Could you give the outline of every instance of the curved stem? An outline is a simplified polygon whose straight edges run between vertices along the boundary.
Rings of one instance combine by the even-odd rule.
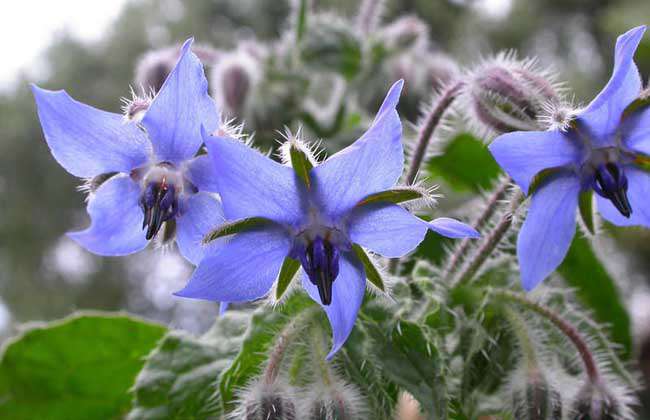
[[[503,199],[508,188],[511,184],[511,179],[508,177],[498,183],[496,187],[487,199],[485,207],[482,212],[473,224],[473,227],[478,230],[485,225],[494,214],[498,206],[499,201]],[[465,237],[456,248],[454,252],[450,256],[441,272],[440,278],[444,280],[445,279],[456,270],[457,266],[474,240]]]
[[[425,156],[433,134],[438,126],[445,113],[460,93],[464,85],[463,81],[458,81],[448,86],[437,99],[435,104],[426,116],[423,124],[418,133],[416,148],[413,154],[406,177],[406,184],[413,184],[419,171]]]
[[[548,320],[570,340],[576,348],[584,364],[586,373],[592,383],[597,383],[600,379],[599,369],[586,341],[577,329],[548,308],[542,305],[529,300],[524,296],[512,292],[501,290],[493,291],[493,294],[521,305],[535,312]]]
[[[518,189],[512,197],[508,211],[504,213],[494,229],[487,235],[474,255],[457,275],[452,283],[452,288],[472,279],[504,237],[508,231],[512,223],[512,219],[513,215],[525,199]]]
[[[518,341],[524,358],[525,358],[526,364],[529,370],[536,370],[538,365],[537,362],[537,357],[534,345],[528,333],[528,327],[518,314],[507,306],[504,311],[505,316],[510,324],[514,334]]]

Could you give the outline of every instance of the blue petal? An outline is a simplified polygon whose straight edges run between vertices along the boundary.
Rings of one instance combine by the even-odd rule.
[[[151,150],[147,137],[135,124],[125,122],[122,116],[97,109],[73,100],[65,91],[47,91],[32,84],[32,90],[37,106],[38,114],[47,144],[56,160],[69,172],[78,177],[90,178],[104,173],[115,172],[127,172],[146,163]]]
[[[145,233],[142,227],[144,216],[139,204],[140,188],[128,175],[116,175],[101,185],[90,199],[88,205],[87,210],[91,218],[91,225],[87,230],[69,233],[67,235],[89,251],[99,255],[110,256],[121,256],[130,254],[145,248],[148,242],[145,237]]]
[[[276,279],[285,258],[289,253],[291,245],[291,240],[286,231],[278,227],[273,227],[260,230],[254,230],[238,233],[224,247],[214,251],[210,250],[204,257],[183,290],[174,294],[178,296],[222,302],[235,302],[250,301],[261,297],[267,294]]]
[[[142,121],[152,141],[154,150],[158,160],[176,163],[192,158],[198,150],[202,142],[201,131],[201,124],[211,133],[218,127],[218,112],[215,104],[208,94],[208,86],[200,60],[191,51],[192,38],[183,45],[180,58],[175,67],[169,75],[147,111]]]
[[[177,233],[176,240],[180,253],[189,261],[194,265],[198,265],[202,258],[207,246],[203,245],[202,241],[206,234],[216,227],[222,224],[225,220],[221,206],[218,200],[209,194],[200,192],[200,193],[193,195],[183,203],[183,210],[181,215],[176,219],[177,223]],[[212,242],[210,247],[223,246],[226,242],[225,237]]]
[[[433,220],[427,224],[430,229],[443,236],[450,238],[477,238],[482,235],[472,227],[455,219],[445,217],[441,217]]]
[[[526,219],[518,236],[517,251],[520,267],[523,287],[527,290],[531,290],[556,269],[565,257],[575,233],[575,220],[579,194],[581,189],[580,180],[572,174],[563,173],[550,176],[532,196],[531,203]]]
[[[501,135],[490,144],[489,149],[497,162],[513,179],[520,187],[525,194],[527,194],[531,183],[536,175],[546,169],[580,164],[582,153],[578,142],[573,140],[563,132],[557,130],[549,131],[514,132]]]
[[[189,161],[187,165],[186,174],[192,184],[197,187],[201,191],[214,192],[218,192],[218,185],[216,181],[216,173],[212,160],[206,155],[201,155]]]
[[[616,45],[614,69],[611,78],[605,87],[599,94],[578,117],[578,121],[583,123],[587,128],[589,137],[595,147],[603,147],[615,145],[616,138],[615,133],[617,128],[621,121],[621,117],[626,107],[639,96],[642,86],[642,82],[637,68],[633,60],[634,55],[646,29],[645,25],[633,29],[618,37]]]
[[[627,195],[632,211],[630,218],[625,218],[613,205],[610,201],[596,194],[598,210],[605,219],[618,226],[641,226],[650,227],[650,202],[648,198],[650,195],[650,173],[644,171],[633,165],[629,165],[624,168],[625,174],[628,180],[628,188]]]
[[[351,213],[348,222],[348,233],[351,241],[386,257],[401,257],[416,248],[424,238],[428,227],[419,219],[398,205],[376,203],[355,208]]]
[[[225,215],[227,219],[232,220],[254,217],[264,217],[279,223],[291,225],[299,223],[306,212],[303,208],[305,194],[302,182],[296,176],[292,168],[280,164],[261,154],[255,150],[234,139],[222,137],[210,137],[204,132],[206,145],[215,168],[215,178],[222,201]]]
[[[342,347],[353,329],[359,309],[363,300],[365,291],[365,274],[362,265],[353,257],[346,254],[340,260],[340,269],[339,274],[333,284],[331,305],[326,306],[321,304],[317,287],[311,283],[307,275],[303,272],[302,281],[303,286],[311,298],[322,306],[328,317],[333,333],[333,345],[327,357],[328,361]]]
[[[650,107],[646,107],[641,111],[635,112],[624,120],[622,130],[622,137],[624,145],[631,150],[635,152],[650,156]]]
[[[404,160],[401,138],[401,122],[395,109],[404,82],[400,80],[392,86],[371,126],[361,138],[351,145],[332,156],[323,163],[313,169],[311,173],[316,200],[324,213],[335,221],[367,195],[388,189],[396,183],[402,173]]]

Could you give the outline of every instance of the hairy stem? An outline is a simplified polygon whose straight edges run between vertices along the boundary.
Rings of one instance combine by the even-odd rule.
[[[504,213],[495,227],[484,239],[478,249],[471,258],[464,266],[451,283],[453,287],[468,281],[472,279],[488,258],[497,247],[505,236],[511,226],[513,215],[525,199],[518,189],[511,199],[508,211]]]
[[[499,201],[503,199],[508,188],[511,184],[511,179],[507,177],[497,184],[496,188],[495,188],[487,199],[485,207],[483,211],[475,221],[472,226],[478,230],[486,224],[494,214],[498,206]],[[468,250],[471,244],[475,242],[475,241],[469,238],[464,238],[456,248],[455,251],[451,254],[441,272],[440,278],[443,280],[445,279],[456,270],[458,265]]]
[[[547,319],[571,341],[576,348],[584,364],[586,373],[592,383],[598,383],[600,379],[599,369],[586,341],[580,332],[572,325],[564,320],[550,309],[542,305],[528,299],[524,296],[516,293],[502,290],[493,291],[494,295],[517,303]]]
[[[322,329],[318,325],[314,325],[311,329],[311,333],[313,342],[313,356],[314,362],[318,367],[321,378],[325,386],[329,387],[332,383],[331,373],[327,360],[326,362],[325,342],[324,342]]]
[[[384,8],[384,0],[363,0],[360,6],[359,13],[357,20],[357,25],[359,32],[363,35],[365,35],[373,32],[379,24],[380,18]]]
[[[529,370],[537,370],[538,363],[537,362],[537,357],[534,345],[528,333],[528,327],[518,314],[507,306],[504,310],[504,314],[507,319],[518,342],[519,342],[520,348]]]
[[[426,116],[422,125],[418,133],[416,148],[413,154],[406,177],[406,184],[409,185],[413,184],[419,171],[434,133],[444,115],[454,101],[458,96],[464,86],[464,82],[458,81],[449,85],[438,98],[432,108]]]
[[[315,310],[307,309],[287,324],[277,338],[269,356],[267,365],[263,375],[265,383],[272,384],[276,381],[283,360],[288,346],[296,335],[315,312]]]

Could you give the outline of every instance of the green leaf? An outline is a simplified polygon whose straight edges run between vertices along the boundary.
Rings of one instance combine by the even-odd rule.
[[[356,255],[362,263],[364,267],[365,273],[368,280],[380,290],[383,292],[385,291],[385,286],[380,273],[362,247],[356,244],[353,244],[352,247]]]
[[[441,374],[442,370],[441,358],[437,348],[426,336],[421,327],[411,322],[399,320],[388,336],[379,325],[369,320],[363,323],[373,340],[373,346],[377,356],[373,363],[381,364],[381,369],[388,378],[412,394],[428,413],[430,418],[446,418],[447,397],[444,378]]]
[[[165,332],[165,327],[124,315],[93,313],[86,313],[72,316],[63,320],[32,328],[6,346],[0,362],[0,418],[17,420],[26,419],[70,420],[103,419],[122,419],[130,408],[131,402],[128,392],[138,372],[144,364],[144,357],[156,344]]]
[[[304,183],[307,188],[311,188],[310,172],[313,167],[313,165],[308,156],[306,152],[299,147],[295,142],[289,142],[289,154],[291,165],[294,170],[296,174]]]
[[[299,43],[303,37],[307,25],[307,21],[309,1],[307,0],[298,0],[298,8],[296,11],[296,20],[295,24],[296,38],[296,43]]]
[[[630,319],[616,283],[607,271],[592,249],[591,243],[578,232],[575,237],[567,255],[558,271],[569,285],[576,289],[577,298],[586,307],[592,310],[596,321],[611,325],[609,331],[613,340],[622,346],[622,354],[623,358],[629,358],[630,354],[632,341],[630,333]]]
[[[460,134],[449,143],[442,154],[431,159],[427,166],[429,176],[434,178],[439,177],[443,179],[453,188],[459,190],[468,190],[476,192],[492,187],[492,183],[499,173],[499,167],[484,144],[479,141],[469,134]]]
[[[199,338],[182,331],[172,331],[165,336],[158,346],[147,358],[146,364],[138,376],[133,390],[134,398],[134,407],[127,420],[191,419],[218,418],[222,413],[222,408],[217,391],[217,380],[222,371],[228,368],[237,354],[242,341],[242,336],[247,327],[251,317],[249,313],[235,310],[230,310],[217,319],[209,331]]]
[[[235,408],[236,398],[236,392],[246,386],[250,380],[260,373],[271,347],[282,330],[293,318],[314,303],[303,293],[292,295],[282,306],[279,310],[267,307],[261,307],[255,311],[244,336],[239,352],[228,368],[221,374],[219,386],[221,401],[225,410],[230,411]]]
[[[411,187],[408,186],[404,187],[400,187],[391,189],[368,195],[355,205],[360,206],[368,204],[381,202],[398,204],[404,202],[426,198],[427,196],[426,190],[416,187]]]
[[[588,191],[582,192],[579,197],[579,208],[581,217],[585,225],[591,234],[595,234],[594,222],[593,203],[593,191],[589,189]]]
[[[281,267],[277,282],[276,291],[276,299],[280,300],[288,288],[291,282],[294,278],[297,272],[300,267],[300,262],[290,257],[286,257]]]
[[[235,234],[244,231],[252,229],[271,222],[268,219],[260,217],[253,217],[251,218],[243,219],[225,223],[208,233],[203,240],[204,244],[209,243],[221,237]]]

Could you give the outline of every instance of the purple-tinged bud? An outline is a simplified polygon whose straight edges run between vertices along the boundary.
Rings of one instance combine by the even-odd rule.
[[[482,136],[499,134],[507,132],[537,130],[541,128],[540,119],[545,117],[545,111],[551,104],[560,102],[560,90],[551,72],[538,69],[535,60],[518,60],[511,54],[502,54],[481,64],[466,77],[467,83],[461,104],[463,113],[472,127]]]
[[[218,104],[225,114],[232,117],[244,118],[245,110],[252,92],[262,77],[261,70],[263,64],[264,54],[249,46],[241,45],[237,50],[223,55],[213,70],[211,76],[211,85]]]
[[[577,396],[573,405],[573,410],[571,415],[573,420],[614,420],[618,419],[621,413],[621,406],[607,391],[601,384],[595,384],[590,382],[584,385],[582,389],[578,392]]]
[[[562,402],[561,395],[548,382],[542,373],[536,368],[526,369],[525,380],[520,386],[515,388],[512,395],[514,419],[522,420],[562,420]]]
[[[158,92],[169,74],[173,69],[180,55],[181,48],[180,44],[168,47],[150,51],[141,56],[136,67],[135,76],[135,83],[137,87],[142,89],[146,93],[151,92]],[[207,46],[193,45],[192,50],[205,65],[214,64],[219,58],[218,52],[211,47]]]
[[[305,406],[304,411],[308,420],[353,420],[363,418],[368,418],[366,415],[366,407],[355,388],[350,385],[340,383],[339,378],[334,378],[335,383],[327,386],[322,390],[322,385],[318,385],[316,390],[312,390],[305,399]]]

